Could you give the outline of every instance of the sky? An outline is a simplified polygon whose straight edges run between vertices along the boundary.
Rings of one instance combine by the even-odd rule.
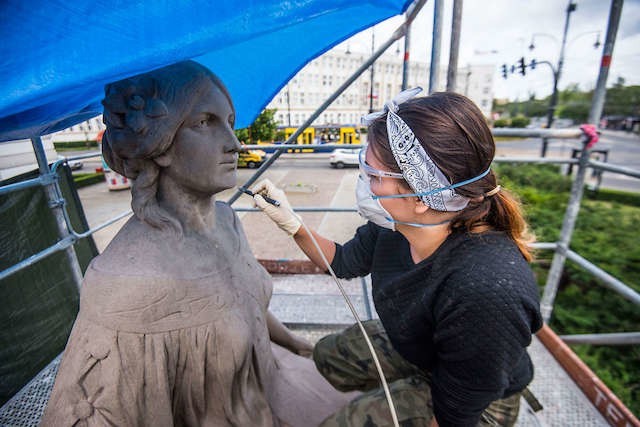
[[[462,67],[468,64],[496,64],[494,94],[495,98],[507,98],[511,100],[526,100],[531,95],[542,98],[551,94],[553,87],[552,71],[548,66],[540,65],[523,77],[517,72],[504,79],[500,70],[502,64],[516,64],[520,57],[524,57],[527,64],[534,58],[538,61],[549,61],[557,68],[568,0],[465,0],[463,4],[462,23],[458,65]],[[563,67],[558,88],[563,89],[572,84],[578,84],[581,90],[593,89],[596,85],[607,29],[611,2],[607,0],[573,0],[577,7],[570,17]],[[640,85],[640,0],[626,0],[623,7],[607,82],[609,87],[620,77],[624,78],[627,85]],[[428,0],[412,25],[410,57],[413,61],[430,62],[434,0]],[[453,0],[444,0],[441,53],[441,65],[448,65]],[[396,16],[374,27],[376,45],[387,39],[404,19]],[[371,30],[366,30],[350,39],[350,49],[369,52],[371,44]],[[593,48],[599,31],[601,47]],[[532,52],[529,47],[533,35],[536,47]],[[428,75],[423,86],[428,88]],[[395,51],[398,46],[394,45],[389,49]],[[446,82],[446,74],[439,77]],[[399,47],[403,49],[404,45],[401,40]]]

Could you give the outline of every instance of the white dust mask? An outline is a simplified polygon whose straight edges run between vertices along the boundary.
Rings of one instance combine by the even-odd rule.
[[[362,217],[371,222],[382,227],[395,231],[395,224],[391,216],[374,196],[370,189],[370,183],[368,178],[366,175],[360,174],[357,179],[356,192],[357,208],[358,212]]]

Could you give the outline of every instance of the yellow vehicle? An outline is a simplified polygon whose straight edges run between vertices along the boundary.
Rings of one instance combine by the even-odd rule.
[[[306,128],[297,138],[297,144],[309,145],[312,144],[360,144],[360,129],[354,126],[322,125]],[[328,148],[317,148],[299,149],[290,149],[286,152],[330,152],[334,149]],[[298,129],[293,127],[283,127],[278,128],[284,132],[285,141]]]
[[[259,167],[264,161],[266,154],[264,151],[260,150],[241,151],[238,156],[238,167],[244,167],[252,169]]]
[[[313,143],[315,138],[315,128],[311,127],[304,130],[297,138],[297,144],[301,144],[308,145]],[[286,140],[298,129],[294,127],[285,127],[284,130]],[[286,152],[313,152],[313,149],[290,149]]]

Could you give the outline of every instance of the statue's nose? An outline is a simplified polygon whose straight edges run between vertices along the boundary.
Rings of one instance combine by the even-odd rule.
[[[227,138],[226,145],[227,151],[232,152],[237,152],[241,151],[241,145],[235,134],[232,129],[230,129],[229,134],[229,138]]]

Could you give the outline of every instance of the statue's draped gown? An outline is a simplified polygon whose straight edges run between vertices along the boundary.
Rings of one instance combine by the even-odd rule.
[[[252,254],[238,218],[227,204],[216,203],[216,236],[204,253],[183,247],[161,232],[153,233],[153,229],[134,218],[128,222],[101,256],[93,261],[86,272],[81,293],[80,310],[67,345],[42,425],[47,426],[103,425],[124,426],[270,426],[278,423],[274,406],[285,405],[284,416],[296,424],[305,412],[298,402],[282,393],[282,388],[297,382],[305,383],[300,398],[314,400],[321,406],[324,398],[334,392],[324,384],[315,389],[315,372],[309,382],[304,379],[310,369],[304,360],[301,375],[291,378],[297,367],[285,373],[273,354],[266,323],[266,313],[272,290],[271,278]],[[331,399],[318,421],[349,400],[347,396]],[[192,255],[206,261],[188,265]]]

